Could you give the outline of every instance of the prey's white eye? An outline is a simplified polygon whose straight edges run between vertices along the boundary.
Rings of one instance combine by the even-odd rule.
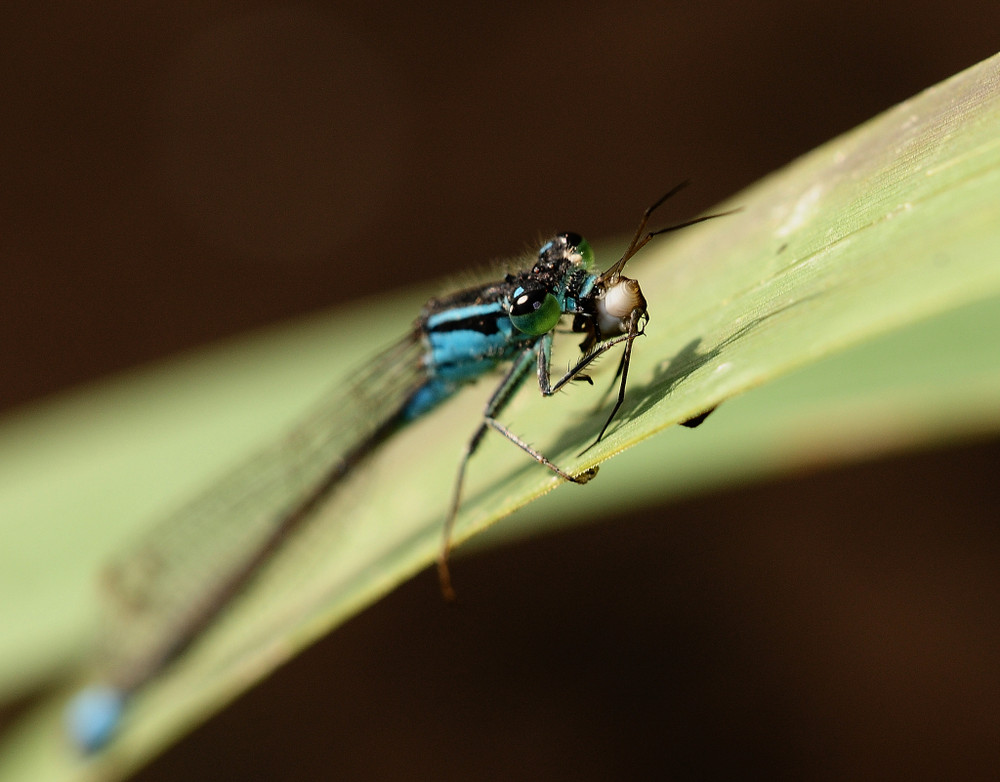
[[[633,312],[637,309],[644,313],[646,309],[646,303],[637,280],[623,277],[606,290],[605,294],[597,303],[598,324],[602,334],[607,335],[624,332],[628,321]]]
[[[637,281],[629,278],[621,278],[619,282],[607,290],[603,302],[603,309],[609,317],[624,318],[630,315],[632,311],[638,307],[645,308],[645,302]]]

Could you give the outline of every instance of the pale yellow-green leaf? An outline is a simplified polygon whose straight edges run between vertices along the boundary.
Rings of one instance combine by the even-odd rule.
[[[589,487],[565,487],[490,532],[491,536],[577,522],[601,511],[827,460],[996,431],[1000,419],[1000,206],[1000,59],[995,57],[916,97],[822,147],[724,204],[744,211],[652,243],[628,269],[642,284],[652,313],[647,335],[636,344],[627,403],[605,440],[581,456],[608,414],[593,408],[601,390],[579,385],[551,400],[524,391],[504,419],[569,470],[581,470],[720,403],[725,403],[699,430],[673,429],[610,462]],[[12,417],[0,429],[0,622],[0,683],[9,694],[81,661],[98,625],[94,574],[128,537],[257,444],[279,434],[309,402],[404,328],[417,310],[422,295],[410,293],[395,301],[299,323],[128,375]],[[0,778],[43,780],[121,777],[308,643],[433,561],[460,449],[474,426],[489,386],[481,384],[397,437],[348,485],[210,634],[132,702],[122,734],[104,754],[87,761],[74,755],[59,732],[58,718],[65,694],[31,715],[11,733],[0,757]],[[457,532],[460,540],[558,485],[559,481],[494,436],[474,460]],[[610,382],[611,360],[597,384]]]

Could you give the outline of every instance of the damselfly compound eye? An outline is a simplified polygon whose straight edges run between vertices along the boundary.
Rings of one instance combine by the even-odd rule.
[[[588,270],[593,267],[595,262],[594,253],[588,241],[578,234],[574,233],[565,233],[560,236],[567,242],[566,256],[573,264]]]
[[[515,292],[515,297],[510,306],[509,315],[511,322],[518,331],[533,336],[539,336],[552,330],[558,322],[562,314],[562,310],[556,297],[546,289],[532,289],[527,291]]]
[[[539,253],[539,260],[544,263],[550,263],[561,260],[568,260],[573,264],[588,270],[593,267],[595,262],[594,253],[588,241],[578,234],[571,232],[565,232],[558,235],[540,248]]]

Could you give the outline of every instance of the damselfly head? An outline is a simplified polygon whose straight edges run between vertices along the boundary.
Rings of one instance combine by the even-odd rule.
[[[565,232],[559,234],[542,246],[539,251],[539,264],[550,268],[563,261],[568,260],[574,265],[588,270],[594,266],[594,254],[589,242],[578,234],[570,232]]]

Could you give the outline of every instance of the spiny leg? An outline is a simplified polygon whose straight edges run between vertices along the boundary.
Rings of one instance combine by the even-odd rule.
[[[579,484],[585,484],[599,472],[597,467],[589,468],[577,475],[567,473],[519,437],[508,428],[494,418],[486,418],[484,423],[501,434],[528,454],[536,461],[546,467],[565,480]]]
[[[580,373],[606,352],[617,345],[629,339],[629,334],[623,334],[608,340],[584,356],[554,384],[548,385],[546,377],[546,385],[540,387],[543,395],[548,396],[555,394],[569,382],[575,379],[580,379]],[[586,377],[587,381],[593,383],[590,378]],[[638,332],[636,336],[642,333]]]
[[[452,586],[448,562],[451,548],[451,542],[454,525],[459,508],[467,463],[477,448],[488,427],[485,423],[481,423],[473,436],[467,444],[460,461],[457,475],[454,483],[451,501],[443,530],[441,546],[436,564],[440,587],[443,597],[449,601],[455,600],[456,595]]]
[[[459,464],[448,514],[445,521],[442,543],[437,562],[437,568],[441,591],[446,599],[452,600],[456,597],[451,582],[448,562],[454,525],[459,509],[467,465],[489,427],[495,429],[537,461],[564,479],[576,483],[587,483],[597,472],[597,468],[591,468],[576,476],[567,473],[513,433],[496,419],[524,381],[537,357],[540,387],[548,389],[548,346],[551,342],[551,335],[545,335],[539,341],[522,351],[515,360],[512,367],[493,393],[484,411],[483,420],[467,444]],[[556,386],[560,386],[571,378],[566,376]]]
[[[619,360],[618,365],[613,377],[603,392],[598,400],[594,405],[593,412],[595,414],[603,408],[612,392],[619,384],[619,379],[621,376],[625,356],[623,353]]]

